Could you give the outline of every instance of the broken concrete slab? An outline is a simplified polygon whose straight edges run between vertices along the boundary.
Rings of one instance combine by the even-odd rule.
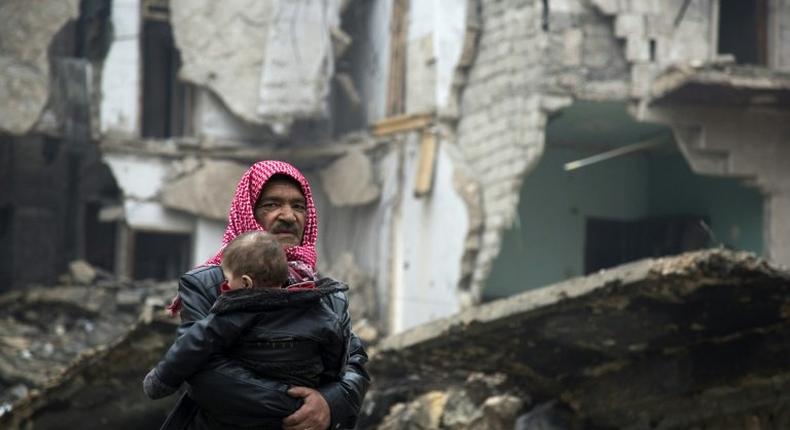
[[[90,285],[98,275],[96,269],[84,260],[76,260],[69,263],[69,275],[71,280],[78,285]]]
[[[52,39],[67,22],[77,17],[79,13],[79,0],[44,0],[32,8],[26,0],[11,0],[0,3],[0,100],[4,100],[0,108],[0,130],[17,135],[24,135],[36,123],[47,101],[49,93],[49,78],[50,74],[47,53]]]
[[[250,122],[258,122],[257,107],[261,70],[268,41],[268,28],[274,19],[275,7],[272,2],[248,1],[231,2],[232,7],[209,0],[173,0],[171,4],[171,21],[174,39],[180,53],[182,63],[178,78],[209,88],[217,94],[234,114]]]
[[[331,203],[338,207],[368,204],[376,200],[380,194],[380,190],[373,172],[373,163],[360,149],[350,148],[345,155],[339,158],[326,168],[320,171],[322,185]]]
[[[674,104],[684,104],[749,105],[756,104],[766,107],[776,107],[780,108],[790,106],[790,73],[776,71],[761,67],[730,64],[708,64],[695,67],[690,65],[673,66],[660,73],[650,85],[650,96],[648,102],[655,105]]]
[[[229,207],[237,184],[249,165],[226,161],[212,161],[206,160],[201,167],[170,182],[163,187],[161,193],[161,203],[167,208],[183,211],[206,218],[223,221],[227,219]]]
[[[251,123],[272,125],[279,129],[289,126],[294,119],[309,118],[323,118],[327,116],[326,105],[334,66],[333,49],[329,29],[339,26],[340,2],[331,0],[323,2],[282,0],[270,2],[243,0],[220,4],[209,0],[173,0],[171,4],[171,18],[175,41],[181,55],[182,65],[178,75],[181,79],[209,88],[218,95],[234,114]]]
[[[641,261],[486,304],[383,340],[369,366],[377,383],[387,385],[406,374],[428,387],[435,381],[459,379],[470,372],[503,372],[518,386],[541,398],[561,398],[594,424],[621,429],[643,421],[674,423],[670,428],[684,428],[737,411],[773,409],[790,402],[790,332],[790,274],[774,268],[750,254],[725,250],[711,250],[658,259]],[[698,412],[684,415],[690,409]]]

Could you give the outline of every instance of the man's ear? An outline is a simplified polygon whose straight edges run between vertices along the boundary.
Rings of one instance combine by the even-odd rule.
[[[241,280],[242,284],[242,288],[252,288],[254,284],[250,276],[246,275],[242,275]]]

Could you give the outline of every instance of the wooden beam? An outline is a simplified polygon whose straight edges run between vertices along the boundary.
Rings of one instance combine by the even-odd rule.
[[[371,131],[374,136],[383,136],[398,133],[422,129],[430,125],[434,119],[434,115],[431,111],[430,113],[425,113],[401,115],[386,118],[372,125]]]
[[[415,182],[414,193],[415,197],[422,197],[427,195],[431,192],[436,161],[436,157],[438,146],[438,139],[435,131],[427,129],[422,132],[420,147],[419,163]]]

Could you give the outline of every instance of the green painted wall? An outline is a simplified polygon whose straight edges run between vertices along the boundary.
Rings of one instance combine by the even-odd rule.
[[[762,249],[762,198],[757,192],[740,184],[737,180],[704,177],[693,174],[680,154],[639,153],[616,158],[570,172],[563,171],[563,164],[593,154],[574,149],[548,146],[536,169],[528,175],[521,190],[517,221],[513,227],[505,232],[500,254],[494,262],[484,293],[485,298],[503,297],[584,274],[584,240],[585,218],[590,217],[630,220],[651,216],[692,214],[709,216],[713,230],[719,240],[730,246],[760,253]]]
[[[748,187],[735,179],[695,175],[680,154],[653,154],[649,164],[649,191],[651,198],[649,204],[650,213],[656,215],[687,214],[704,214],[710,218],[710,226],[719,242],[726,246],[762,254],[763,250],[762,230],[763,210],[763,198],[756,189]]]

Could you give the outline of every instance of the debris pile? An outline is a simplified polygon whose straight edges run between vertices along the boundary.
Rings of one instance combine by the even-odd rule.
[[[144,396],[139,388],[140,380],[150,366],[165,349],[172,339],[177,320],[164,317],[163,308],[176,290],[175,282],[158,283],[145,281],[135,283],[114,279],[85,263],[71,263],[69,274],[61,277],[62,285],[51,287],[37,287],[9,292],[0,296],[0,305],[4,310],[0,323],[0,428],[13,423],[20,426],[22,417],[33,419],[44,404],[59,405],[56,409],[71,410],[76,416],[108,400],[112,395],[108,391],[113,377],[92,380],[79,369],[101,372],[103,367],[109,365],[115,378],[125,374],[121,391],[131,391],[143,400]],[[94,400],[86,403],[78,394],[84,388],[94,389]],[[113,359],[102,364],[96,362],[108,359],[123,349],[123,360]],[[152,405],[137,405],[138,412]],[[37,421],[35,428],[49,428]],[[152,338],[160,340],[143,342],[138,339]],[[58,389],[64,393],[56,402]],[[61,423],[50,428],[64,428]],[[73,428],[86,428],[81,424]]]

